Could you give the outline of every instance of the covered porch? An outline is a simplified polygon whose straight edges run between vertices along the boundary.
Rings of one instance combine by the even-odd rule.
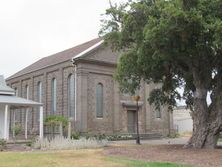
[[[25,126],[24,130],[25,134],[25,139],[29,138],[28,137],[28,120],[28,115],[31,108],[38,108],[37,112],[39,112],[39,138],[42,139],[44,134],[43,129],[43,105],[40,103],[26,99],[19,97],[15,96],[15,91],[11,88],[7,86],[3,77],[4,76],[0,76],[0,139],[9,140],[9,136],[10,130],[9,128],[11,119],[10,118],[10,114],[12,114],[11,118],[15,118],[16,111],[17,112],[21,112],[21,109],[25,110],[25,123],[24,121]],[[14,119],[12,123],[14,127],[15,125],[15,121]],[[13,136],[14,138],[14,134],[13,132]]]

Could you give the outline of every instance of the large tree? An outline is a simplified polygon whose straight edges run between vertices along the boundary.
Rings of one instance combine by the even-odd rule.
[[[161,88],[152,91],[148,100],[158,108],[160,105],[167,104],[170,111],[176,105],[176,101],[183,99],[192,112],[193,126],[193,134],[186,147],[203,148],[215,148],[222,128],[222,9],[222,0],[134,0],[126,3],[117,5],[110,3],[110,8],[106,10],[106,14],[103,21],[103,25],[100,33],[104,36],[105,42],[111,46],[114,50],[119,50],[122,54],[117,69],[116,78],[119,82],[123,92],[129,92],[133,94],[140,86],[141,81],[148,83],[161,83]],[[178,91],[183,89],[183,94]],[[209,95],[211,100],[206,100]]]

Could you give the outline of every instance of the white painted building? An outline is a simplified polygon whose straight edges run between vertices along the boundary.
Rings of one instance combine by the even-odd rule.
[[[4,78],[0,74],[0,139],[10,140],[9,139],[9,130],[10,118],[10,114],[15,115],[15,112],[20,112],[19,110],[15,110],[15,109],[20,108],[25,108],[26,110],[25,137],[26,140],[27,138],[27,126],[29,109],[33,107],[38,107],[40,108],[39,112],[40,116],[40,138],[43,138],[43,108],[41,103],[39,103],[29,100],[15,96],[15,90],[14,90],[6,85]]]
[[[193,128],[193,121],[190,114],[191,111],[184,106],[181,106],[174,109],[173,114],[174,129],[177,130],[178,133],[191,132],[192,132]]]

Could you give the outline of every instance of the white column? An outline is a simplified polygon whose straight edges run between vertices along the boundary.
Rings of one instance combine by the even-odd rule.
[[[16,110],[14,108],[13,113],[13,128],[14,130],[15,125],[15,121],[17,120],[15,118],[16,114],[15,116],[16,112],[15,114]],[[15,138],[15,131],[13,130],[13,138]]]
[[[40,106],[40,111],[39,109],[40,113],[39,113],[40,115],[39,120],[40,118],[39,124],[40,122],[39,127],[39,138],[42,139],[43,139],[43,106]]]
[[[8,116],[9,106],[7,105],[5,105],[5,113],[4,126],[4,139],[7,140],[9,139],[9,133],[8,120]]]
[[[74,101],[75,105],[75,109],[74,113],[75,111],[74,119],[76,122],[77,114],[77,65],[75,65],[75,81],[74,79],[75,85],[75,89],[74,87],[75,91],[75,103]]]
[[[28,137],[27,133],[28,129],[28,115],[29,109],[27,107],[25,114],[25,139],[29,138]]]

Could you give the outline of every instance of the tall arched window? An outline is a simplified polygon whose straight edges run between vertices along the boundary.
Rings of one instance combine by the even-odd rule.
[[[75,114],[75,79],[73,74],[70,74],[68,78],[68,116],[74,118]]]
[[[42,101],[42,82],[38,82],[37,87],[37,101],[41,103]]]
[[[96,90],[96,117],[99,118],[103,118],[103,86],[100,82],[98,85],[97,83]]]
[[[51,84],[51,114],[55,114],[56,112],[56,105],[57,101],[56,94],[57,93],[56,90],[56,80],[57,79],[53,78]]]

